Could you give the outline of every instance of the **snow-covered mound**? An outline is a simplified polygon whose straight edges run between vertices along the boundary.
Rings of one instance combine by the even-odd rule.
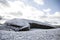
[[[0,29],[1,30],[7,30],[7,28],[10,32],[11,30],[16,31],[26,31],[31,29],[32,28],[46,29],[50,29],[55,28],[55,27],[48,24],[47,24],[40,22],[32,20],[22,19],[14,18],[16,19],[9,20],[7,21],[3,24],[2,25]]]
[[[22,31],[20,30],[26,31],[30,29],[30,26],[28,22],[24,20],[20,19],[11,19],[13,20],[9,20],[5,22],[2,26],[5,28],[7,27],[15,31]]]

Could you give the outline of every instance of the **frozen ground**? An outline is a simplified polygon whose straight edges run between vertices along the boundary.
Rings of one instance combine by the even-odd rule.
[[[29,31],[22,31],[18,32],[10,31],[0,30],[0,40],[60,40],[60,28],[56,28],[58,29],[32,29]]]
[[[57,29],[31,29],[28,31],[16,31],[18,32],[13,31],[1,30],[0,29],[0,40],[60,40],[60,28],[55,28]],[[0,28],[1,29],[1,26]]]

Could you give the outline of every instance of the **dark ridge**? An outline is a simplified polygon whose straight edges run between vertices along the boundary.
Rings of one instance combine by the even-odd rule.
[[[28,31],[29,29],[27,26],[26,28],[20,29],[17,31]],[[9,25],[17,28],[20,28],[24,26],[12,25],[13,24]],[[13,30],[15,30],[14,28]]]
[[[12,30],[17,31],[29,31],[31,29],[29,27],[25,27],[25,28],[17,30],[12,28]],[[6,26],[11,26],[17,28],[21,28],[25,26],[20,26],[12,24],[10,24],[4,23],[8,25]]]
[[[47,25],[39,24],[34,23],[30,23],[30,27],[33,28],[45,29],[52,29],[55,28]]]
[[[24,26],[20,26],[11,24],[9,25],[16,28],[20,28]],[[28,31],[29,30],[27,26],[26,28],[20,29],[18,31]],[[16,31],[15,29],[12,30]]]
[[[27,27],[25,28],[18,31],[27,31],[31,30]]]
[[[11,26],[18,28],[21,28],[22,26],[15,25],[13,24],[8,25]]]

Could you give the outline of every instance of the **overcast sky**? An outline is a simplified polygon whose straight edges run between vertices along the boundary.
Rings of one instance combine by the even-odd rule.
[[[60,0],[0,0],[0,15],[5,16],[18,17],[20,17],[25,18],[38,20],[43,21],[58,21],[59,23],[60,17]]]

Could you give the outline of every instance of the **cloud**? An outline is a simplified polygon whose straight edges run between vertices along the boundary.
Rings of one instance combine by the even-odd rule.
[[[46,18],[55,18],[53,19],[57,18],[60,18],[60,12],[56,12],[52,14],[49,12],[51,12],[53,11],[49,8],[45,9],[43,9],[43,11],[45,14]]]
[[[0,15],[3,16],[7,17],[10,16],[11,17],[12,16],[12,18],[16,17],[20,17],[18,15],[22,16],[18,13],[22,13],[21,12],[24,8],[25,7],[24,3],[20,1],[16,1],[12,2],[7,0],[8,4],[9,2],[9,7],[6,7],[1,4],[0,5],[1,9],[0,7]],[[16,14],[17,12],[17,15],[12,15],[14,14]],[[11,13],[12,13],[13,14],[11,14]]]
[[[48,18],[60,19],[60,12],[55,12],[55,13],[51,15],[50,13],[48,16]]]
[[[29,5],[23,4],[25,3],[19,0],[15,0],[14,2],[10,1],[7,0],[7,1],[9,5],[9,7],[6,7],[1,4],[0,5],[0,15],[3,16],[5,16],[3,17],[8,19],[15,18],[22,18],[34,20],[38,21],[45,22],[45,21],[53,24],[56,23],[58,24],[60,20],[60,15],[59,17],[60,13],[60,12],[56,12],[52,15],[50,14],[51,10],[50,8],[44,9],[42,11],[37,9],[37,8],[34,7]]]
[[[43,9],[43,11],[48,13],[52,10],[49,8],[45,9]]]
[[[9,6],[8,2],[6,1],[8,0],[0,0],[0,4],[4,5],[5,6]]]
[[[34,0],[34,2],[40,5],[44,5],[44,1],[42,0]]]
[[[42,19],[48,22],[50,23],[48,24],[56,25],[60,25],[60,12],[55,12],[55,13],[51,15],[52,14],[47,15],[47,17],[45,18]]]
[[[0,15],[6,16],[19,17],[21,17],[20,13],[21,14],[22,12],[22,18],[24,18],[33,19],[35,19],[33,18],[38,19],[38,17],[43,15],[44,14],[43,11],[41,11],[34,7],[29,5],[25,5],[23,1],[22,3],[20,0],[12,2],[10,1],[6,1],[9,3],[10,7],[5,7],[1,5],[0,6],[2,6],[0,9],[0,13],[3,13]],[[20,16],[18,16],[19,14]],[[18,12],[19,12],[19,13],[18,14]],[[15,14],[17,15],[14,15]]]
[[[56,13],[52,16],[58,17],[59,19],[60,15],[60,12],[54,12]]]

